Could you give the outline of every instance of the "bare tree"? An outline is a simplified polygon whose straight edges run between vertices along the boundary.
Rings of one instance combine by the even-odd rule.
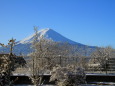
[[[14,68],[15,62],[16,57],[12,54],[13,47],[15,43],[15,41],[12,37],[11,41],[10,39],[8,44],[10,47],[10,54],[1,54],[0,58],[1,56],[0,61],[0,76],[1,74],[0,79],[2,79],[2,81],[0,81],[0,84],[7,85],[11,86],[12,84],[12,82],[10,80],[10,76],[12,71],[14,71],[15,67]],[[8,46],[0,43],[1,46],[6,47]],[[3,81],[5,82],[2,82]]]
[[[41,83],[42,78],[42,74],[44,74],[44,69],[45,71],[46,67],[50,66],[52,64],[51,61],[52,60],[50,56],[52,55],[52,52],[50,51],[51,49],[51,47],[53,51],[53,48],[51,46],[55,45],[56,43],[53,42],[44,38],[42,35],[40,38],[37,30],[37,27],[34,27],[35,34],[34,39],[32,46],[34,50],[30,55],[32,58],[32,66],[31,71],[32,69],[32,74],[31,79],[32,77],[32,82],[36,85],[40,85]]]
[[[53,40],[44,38],[44,37],[39,34],[38,33],[37,27],[34,27],[34,29],[35,33],[33,42],[32,46],[34,51],[31,54],[30,52],[30,57],[32,57],[32,66],[30,66],[30,67],[32,74],[31,78],[33,83],[36,85],[40,85],[42,84],[42,80],[43,74],[48,73],[50,73],[53,69],[55,67],[58,65],[63,69],[63,68],[68,69],[67,67],[68,63],[70,66],[74,66],[72,70],[76,71],[76,68],[81,67],[79,68],[84,69],[86,65],[83,63],[86,63],[83,57],[84,56],[81,56],[77,51],[76,53],[76,48],[68,43],[54,42]],[[81,63],[82,61],[82,65]]]
[[[83,69],[81,67],[77,67],[74,65],[67,65],[66,67],[62,67],[57,65],[58,66],[55,66],[51,72],[51,76],[50,81],[56,81],[56,84],[59,86],[80,86],[80,84],[85,84],[85,80],[86,76],[85,78],[85,73]]]
[[[102,69],[106,71],[107,74],[107,69],[108,65],[107,62],[110,57],[111,59],[111,54],[112,48],[111,47],[107,47],[105,48],[96,48],[98,49],[94,52],[93,53],[91,56],[92,60],[91,61],[95,64],[99,64],[100,65],[99,68],[101,71]]]
[[[50,74],[50,69],[51,71],[53,67],[57,65],[56,64],[63,66],[64,62],[63,59],[68,57],[69,55],[70,47],[69,49],[69,44],[67,43],[54,42],[53,40],[44,38],[43,36],[39,36],[37,29],[37,27],[34,27],[35,34],[34,36],[34,40],[32,46],[34,50],[30,55],[32,58],[32,64],[31,68],[30,68],[32,72],[32,76],[31,76],[33,83],[37,85],[39,84],[39,85],[41,84],[42,76],[44,73],[49,72]]]

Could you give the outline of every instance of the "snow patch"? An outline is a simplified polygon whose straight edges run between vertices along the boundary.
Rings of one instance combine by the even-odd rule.
[[[39,40],[42,36],[48,39],[50,39],[54,41],[61,42],[67,42],[71,44],[75,44],[77,43],[73,41],[69,39],[68,39],[55,31],[51,29],[47,28],[45,29],[41,29],[43,30],[38,31],[38,38]],[[21,44],[32,43],[32,42],[34,38],[34,35],[36,34],[32,34],[32,35],[18,42],[17,44]],[[78,42],[77,44],[79,44]]]

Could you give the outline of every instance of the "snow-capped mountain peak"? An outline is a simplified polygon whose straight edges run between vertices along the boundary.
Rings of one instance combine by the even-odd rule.
[[[41,36],[43,36],[48,39],[50,39],[54,41],[61,42],[67,42],[71,44],[75,44],[77,43],[73,41],[69,39],[68,39],[55,31],[51,29],[47,28],[45,29],[39,30],[38,33],[38,38],[39,40]],[[32,42],[34,38],[34,35],[36,34],[32,34],[32,35],[18,42],[17,44],[21,44],[32,43]]]
[[[17,44],[21,44],[32,43],[33,39],[35,35],[35,33],[31,35],[18,42]],[[47,29],[43,29],[39,31],[38,30],[39,38],[38,39],[42,36],[44,36],[48,30],[50,30],[48,27]]]
[[[42,36],[43,36],[48,39],[50,39],[56,42],[66,42],[67,44],[67,42],[72,45],[75,46],[79,46],[75,49],[81,51],[81,53],[84,53],[80,50],[83,49],[83,51],[85,47],[86,48],[89,50],[89,54],[93,51],[94,51],[96,47],[88,46],[87,48],[86,45],[81,44],[73,41],[65,37],[53,30],[48,28],[44,29],[43,29],[39,31],[38,32],[38,41],[41,37]],[[24,55],[26,55],[32,52],[31,44],[34,38],[34,35],[36,34],[33,34],[31,35],[30,36],[25,38],[25,39],[22,40],[17,42],[15,48],[14,46],[14,51],[13,52],[18,55],[21,51]],[[7,48],[0,47],[0,52],[5,51],[7,53],[9,53],[9,49]]]

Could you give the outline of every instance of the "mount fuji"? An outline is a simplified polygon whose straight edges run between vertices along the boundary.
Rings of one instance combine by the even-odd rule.
[[[81,44],[76,42],[75,42],[63,36],[55,31],[51,29],[47,28],[48,29],[43,29],[39,31],[38,32],[38,36],[39,34],[38,38],[39,40],[41,36],[46,37],[44,38],[50,39],[56,42],[66,42],[72,44]],[[32,35],[18,42],[18,44],[21,44],[32,43],[32,42],[34,38],[34,36],[35,34]]]
[[[84,49],[87,50],[85,49],[90,50],[88,53],[95,49],[95,47],[91,46],[89,46],[85,47],[87,46],[73,41],[63,36],[55,31],[51,29],[47,28],[48,29],[43,29],[39,31],[38,32],[38,38],[39,40],[41,36],[45,37],[46,39],[50,39],[56,42],[65,42],[70,44],[74,46],[78,46],[79,49]],[[36,34],[32,34],[32,35],[28,37],[17,42],[16,43],[16,44],[13,51],[15,54],[23,53],[25,55],[30,54],[28,53],[32,52],[32,50],[31,45],[34,38],[34,35]],[[3,52],[8,53],[9,51],[8,47],[7,49],[2,47],[0,47],[0,52],[3,53]]]

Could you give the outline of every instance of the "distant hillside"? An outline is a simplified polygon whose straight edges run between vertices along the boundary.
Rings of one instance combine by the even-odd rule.
[[[38,38],[39,40],[41,36],[43,36],[48,39],[50,39],[56,42],[66,42],[70,44],[71,45],[75,46],[76,47],[77,45],[76,51],[77,51],[85,55],[86,53],[87,55],[94,51],[96,47],[91,46],[87,46],[73,41],[63,36],[55,31],[51,29],[43,29],[39,31],[38,32]],[[32,52],[31,44],[34,38],[34,36],[35,34],[32,35],[24,39],[22,39],[22,40],[17,42],[15,48],[14,46],[14,51],[12,51],[16,54],[18,54],[22,53],[26,55],[31,52]],[[9,52],[9,49],[7,48],[0,47],[0,53],[4,52],[7,53]]]

